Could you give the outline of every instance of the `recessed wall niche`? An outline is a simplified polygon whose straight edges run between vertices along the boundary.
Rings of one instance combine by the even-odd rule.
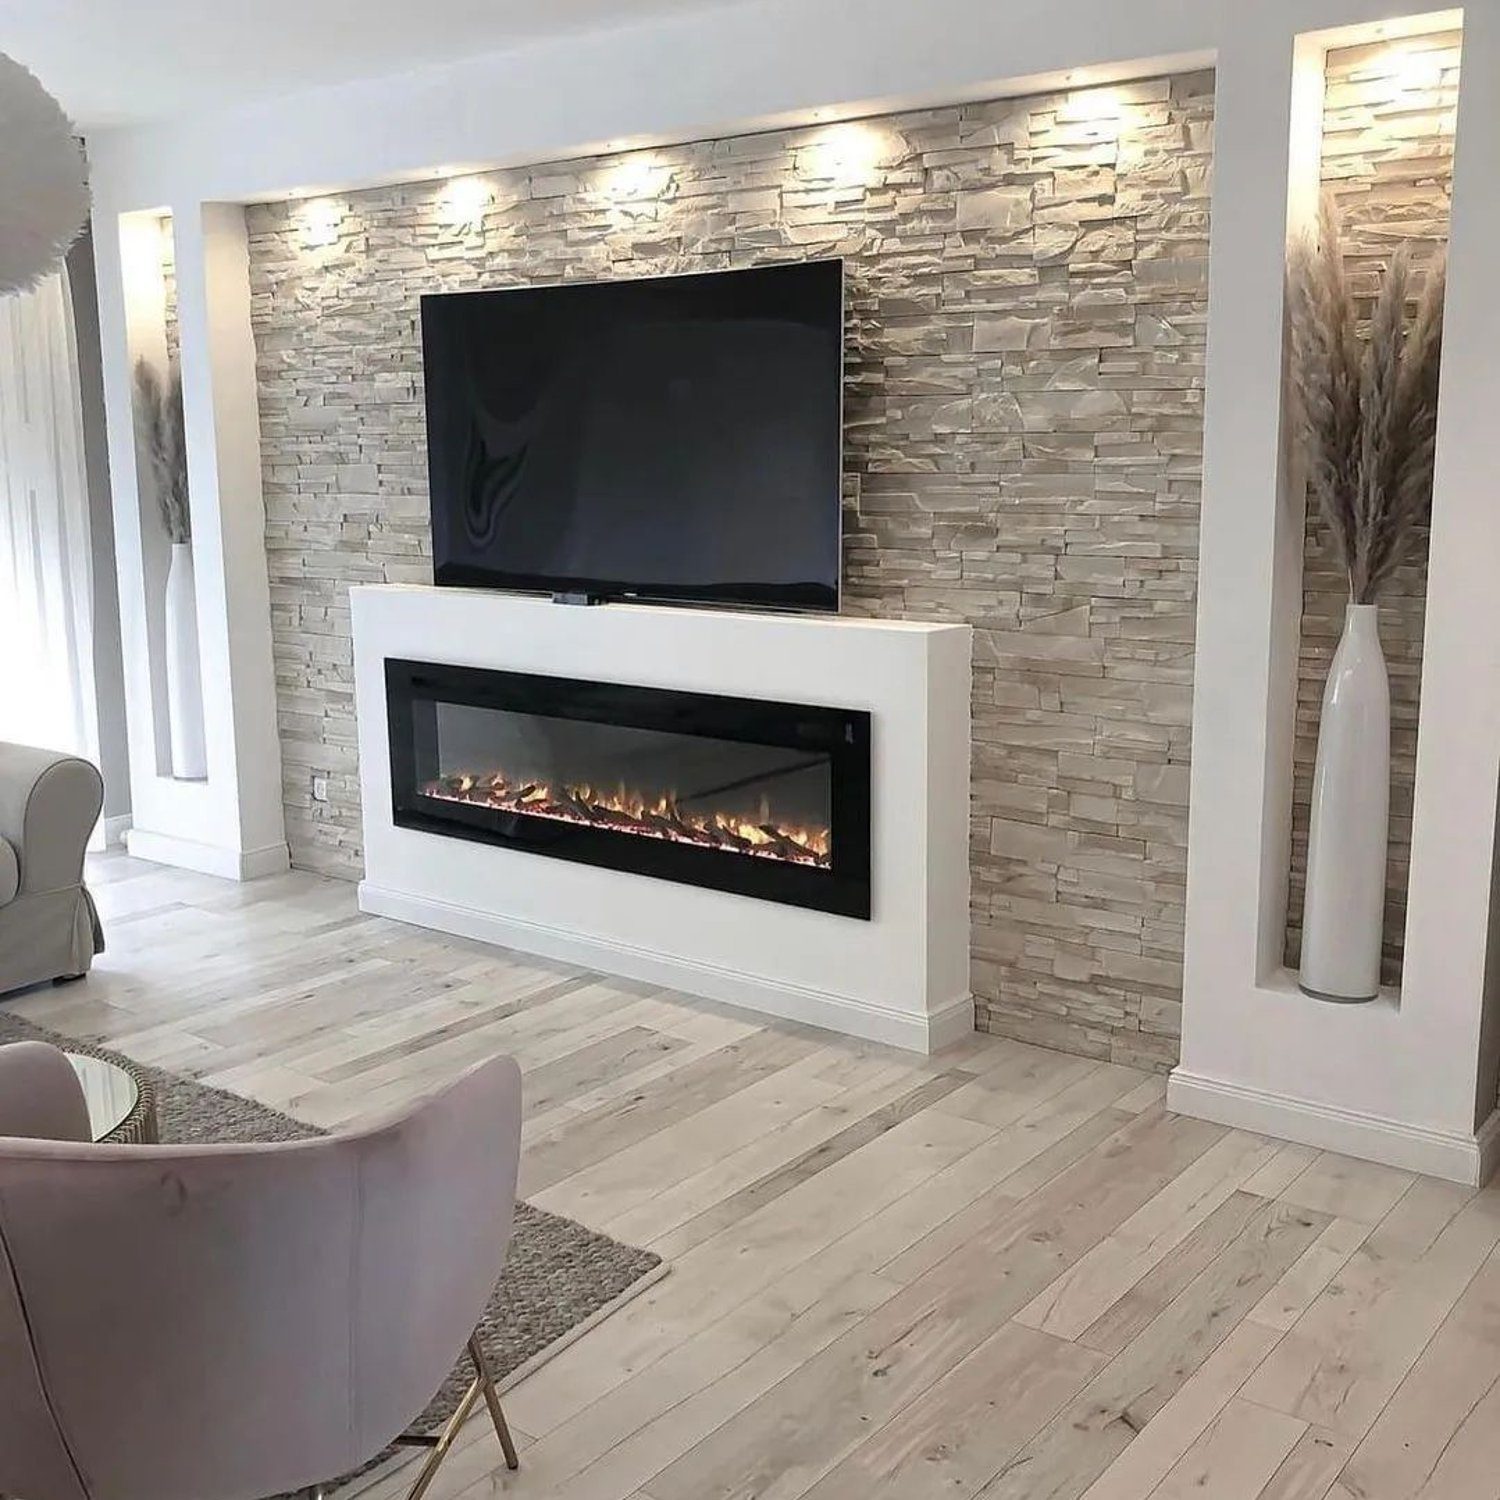
[[[1443,254],[1447,241],[1462,34],[1450,31],[1334,49],[1327,54],[1321,156],[1321,185],[1338,207],[1346,246],[1345,267],[1353,290],[1369,305],[1380,271],[1399,244],[1409,244],[1417,277]],[[1427,530],[1424,525],[1412,553],[1381,599],[1380,632],[1392,690],[1391,815],[1382,957],[1382,983],[1395,987],[1401,982],[1427,573]],[[1324,528],[1310,507],[1306,527],[1294,759],[1292,861],[1288,897],[1285,961],[1293,971],[1299,966],[1311,792],[1324,683],[1341,632],[1348,589]]]
[[[975,626],[972,825],[973,981],[982,1027],[1100,1057],[1161,1067],[1176,1060],[1180,1009],[1214,77],[1199,72],[1029,98],[1002,100],[482,174],[462,191],[432,180],[340,195],[329,210],[281,200],[247,210],[286,829],[295,864],[348,876],[360,873],[360,820],[347,590],[351,582],[431,582],[417,298],[428,291],[702,270],[835,255],[845,257],[848,289],[844,589],[848,613],[966,620]]]
[[[171,214],[143,212],[120,217],[121,263],[130,369],[137,502],[139,511],[143,597],[151,691],[153,745],[156,774],[194,781],[207,775],[192,558],[178,331],[174,230]]]

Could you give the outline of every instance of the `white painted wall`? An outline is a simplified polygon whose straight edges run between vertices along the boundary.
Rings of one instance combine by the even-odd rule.
[[[627,29],[566,38],[396,76],[304,92],[185,123],[102,135],[92,143],[98,184],[116,208],[175,201],[181,197],[259,199],[294,189],[322,189],[414,176],[444,167],[544,160],[593,151],[614,140],[702,138],[780,123],[818,108],[875,110],[1028,91],[1080,67],[1141,73],[1165,59],[1196,64],[1253,48],[1289,53],[1294,32],[1391,15],[1388,0],[1023,0],[764,0],[730,8],[666,18]]]
[[[1303,525],[1301,499],[1277,479],[1286,205],[1305,217],[1316,195],[1307,135],[1322,88],[1320,48],[1302,49],[1294,81],[1272,48],[1220,60],[1205,453],[1190,839],[1183,1053],[1168,1093],[1174,1107],[1470,1182],[1488,1174],[1494,1132],[1483,1128],[1495,1102],[1493,1063],[1481,1047],[1500,764],[1500,598],[1492,584],[1500,559],[1500,514],[1486,450],[1498,393],[1494,357],[1500,321],[1486,274],[1500,228],[1500,11],[1488,8],[1467,14],[1450,247],[1450,281],[1430,561],[1403,988],[1366,1007],[1310,1001],[1279,963],[1284,924],[1288,777]],[[1290,180],[1257,174],[1268,153],[1292,164]],[[1224,203],[1226,180],[1244,187],[1232,205]]]
[[[1390,21],[1396,0],[930,0],[760,0],[736,7],[337,88],[93,140],[95,194],[102,222],[124,211],[170,204],[181,218],[206,205],[592,152],[607,143],[696,138],[832,115],[1021,92],[1086,68],[1081,84],[1164,66],[1215,62],[1219,81],[1183,1060],[1171,1097],[1178,1106],[1464,1177],[1482,1171],[1484,1142],[1474,1128],[1494,1100],[1492,1065],[1479,1045],[1500,767],[1500,672],[1495,671],[1500,535],[1490,456],[1500,312],[1485,274],[1500,236],[1500,6],[1490,0],[1468,6],[1452,227],[1453,251],[1403,995],[1374,1008],[1335,1013],[1298,995],[1277,963],[1284,916],[1296,595],[1300,587],[1300,505],[1281,479],[1281,290],[1288,204],[1307,195],[1291,164],[1311,159],[1302,126],[1324,37],[1298,47],[1298,34]],[[190,407],[224,413],[216,430],[218,495],[199,502],[247,507],[259,480],[245,401],[222,403],[212,386],[243,381],[244,341],[237,335],[194,364]],[[133,504],[116,236],[102,234],[100,272],[117,516]],[[244,725],[274,723],[266,662],[250,641],[223,712]],[[258,807],[254,756],[237,755],[228,797]],[[133,563],[122,527],[121,583],[130,651]],[[251,525],[225,527],[227,581],[238,536],[248,547]],[[224,597],[248,608],[255,591],[225,584]],[[208,315],[183,340],[207,337]]]
[[[129,821],[130,791],[118,591],[101,372],[101,354],[92,238],[87,232],[68,250],[67,265],[75,323],[89,508],[93,617],[93,654],[99,740],[99,765],[104,781],[103,817],[107,841],[116,842]]]
[[[248,255],[243,211],[234,204],[202,203],[175,216],[178,314],[198,597],[199,633],[210,779],[234,788],[233,819],[224,832],[250,874],[287,866],[281,810],[279,738],[276,731],[255,354],[251,330]]]
[[[152,211],[101,216],[96,194],[96,250],[130,754],[132,821],[127,847],[137,855],[240,880],[288,867],[280,800],[280,756],[276,725],[259,456],[259,434],[243,211],[233,204],[191,203],[173,212],[179,334],[208,772],[207,780],[176,780],[169,773],[164,676],[163,596],[167,539],[141,506],[132,418],[132,363],[138,354],[166,369],[158,222]]]
[[[974,1029],[968,977],[969,928],[967,828],[971,630],[966,626],[614,605],[584,608],[483,591],[398,586],[351,589],[366,874],[359,890],[362,908],[926,1052]],[[383,664],[389,657],[870,711],[871,715],[872,911],[868,921],[589,866],[394,825]]]

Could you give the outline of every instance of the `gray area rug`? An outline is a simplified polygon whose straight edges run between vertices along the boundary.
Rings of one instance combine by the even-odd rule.
[[[662,1262],[654,1253],[618,1243],[575,1222],[519,1202],[505,1268],[481,1320],[479,1333],[497,1380],[523,1369],[529,1371],[634,1292],[650,1284]],[[64,1036],[0,1009],[0,1043],[34,1039],[122,1064],[149,1079],[156,1092],[161,1140],[165,1143],[271,1141],[301,1139],[326,1132],[239,1095],[127,1059],[108,1049]],[[466,1362],[458,1364],[416,1425],[423,1430],[435,1429],[455,1410],[472,1376]]]

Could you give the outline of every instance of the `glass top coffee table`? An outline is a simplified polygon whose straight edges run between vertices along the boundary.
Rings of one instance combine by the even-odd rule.
[[[70,1052],[66,1054],[80,1082],[87,1105],[92,1139],[96,1142],[151,1144],[158,1140],[158,1130],[154,1089],[145,1077],[116,1063],[88,1055]]]

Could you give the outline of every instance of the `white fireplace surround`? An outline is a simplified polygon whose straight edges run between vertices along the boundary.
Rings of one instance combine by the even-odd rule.
[[[630,605],[572,606],[497,592],[405,586],[351,589],[365,868],[358,895],[363,910],[914,1050],[930,1052],[971,1031],[968,842],[970,628],[963,625],[757,614]],[[865,710],[872,714],[872,919],[857,920],[396,826],[393,821],[384,665],[388,657]]]

